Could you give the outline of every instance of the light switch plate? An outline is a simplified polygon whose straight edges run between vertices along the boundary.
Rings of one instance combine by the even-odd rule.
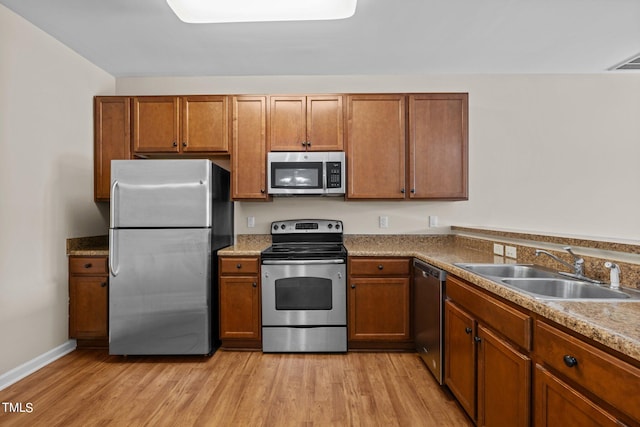
[[[507,257],[514,258],[514,259],[517,258],[517,251],[516,247],[510,246],[506,246],[505,249],[505,254]]]
[[[379,228],[388,228],[388,216],[379,216]]]
[[[438,225],[438,216],[434,215],[430,215],[429,218],[429,227],[437,227]]]
[[[248,216],[247,219],[247,227],[250,228],[254,228],[255,226],[255,217],[253,216]]]
[[[493,253],[496,255],[504,256],[504,247],[502,244],[494,243],[493,246]]]

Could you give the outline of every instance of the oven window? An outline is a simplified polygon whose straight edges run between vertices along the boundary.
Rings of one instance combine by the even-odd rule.
[[[271,176],[272,187],[277,188],[323,188],[322,177],[322,162],[297,162],[293,163],[281,162],[274,162],[271,165],[272,178]]]
[[[290,278],[279,279],[275,281],[276,310],[332,310],[332,280],[323,278],[311,277],[294,277]]]

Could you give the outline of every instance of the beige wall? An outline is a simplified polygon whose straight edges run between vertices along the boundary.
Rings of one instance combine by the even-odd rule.
[[[494,75],[405,76],[262,77],[122,78],[117,80],[117,94],[263,93],[384,92],[419,92],[458,91],[469,92],[470,199],[464,202],[348,202],[325,199],[279,199],[272,203],[236,203],[236,233],[266,233],[271,220],[321,216],[343,219],[346,233],[417,233],[440,232],[449,225],[476,225],[553,233],[640,241],[640,199],[637,195],[640,179],[640,73],[610,73],[598,75]],[[434,230],[427,227],[429,215],[438,215],[441,227]],[[389,229],[378,229],[378,215],[389,215]],[[246,228],[247,216],[256,217],[256,228]]]
[[[106,234],[107,227],[104,214],[92,201],[92,164],[93,158],[92,97],[97,94],[114,94],[115,79],[0,4],[0,296],[0,375],[68,341],[68,305],[66,237]]]

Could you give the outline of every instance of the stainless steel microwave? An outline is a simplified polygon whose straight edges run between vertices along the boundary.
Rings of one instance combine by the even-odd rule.
[[[274,195],[312,195],[339,196],[345,194],[345,152],[269,152],[268,157],[268,193]]]

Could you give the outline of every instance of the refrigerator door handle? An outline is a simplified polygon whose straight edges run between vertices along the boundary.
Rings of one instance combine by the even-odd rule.
[[[115,221],[115,216],[116,208],[115,206],[116,202],[115,191],[119,184],[118,180],[114,180],[111,187],[111,193],[110,191],[111,196],[110,211],[110,217],[111,227],[115,227],[116,222]]]
[[[114,241],[113,230],[109,235],[109,249],[110,253],[109,255],[108,262],[110,274],[114,277],[116,277],[118,273],[118,268],[114,269],[113,267],[114,263],[114,259],[117,258],[116,245],[114,245]]]

